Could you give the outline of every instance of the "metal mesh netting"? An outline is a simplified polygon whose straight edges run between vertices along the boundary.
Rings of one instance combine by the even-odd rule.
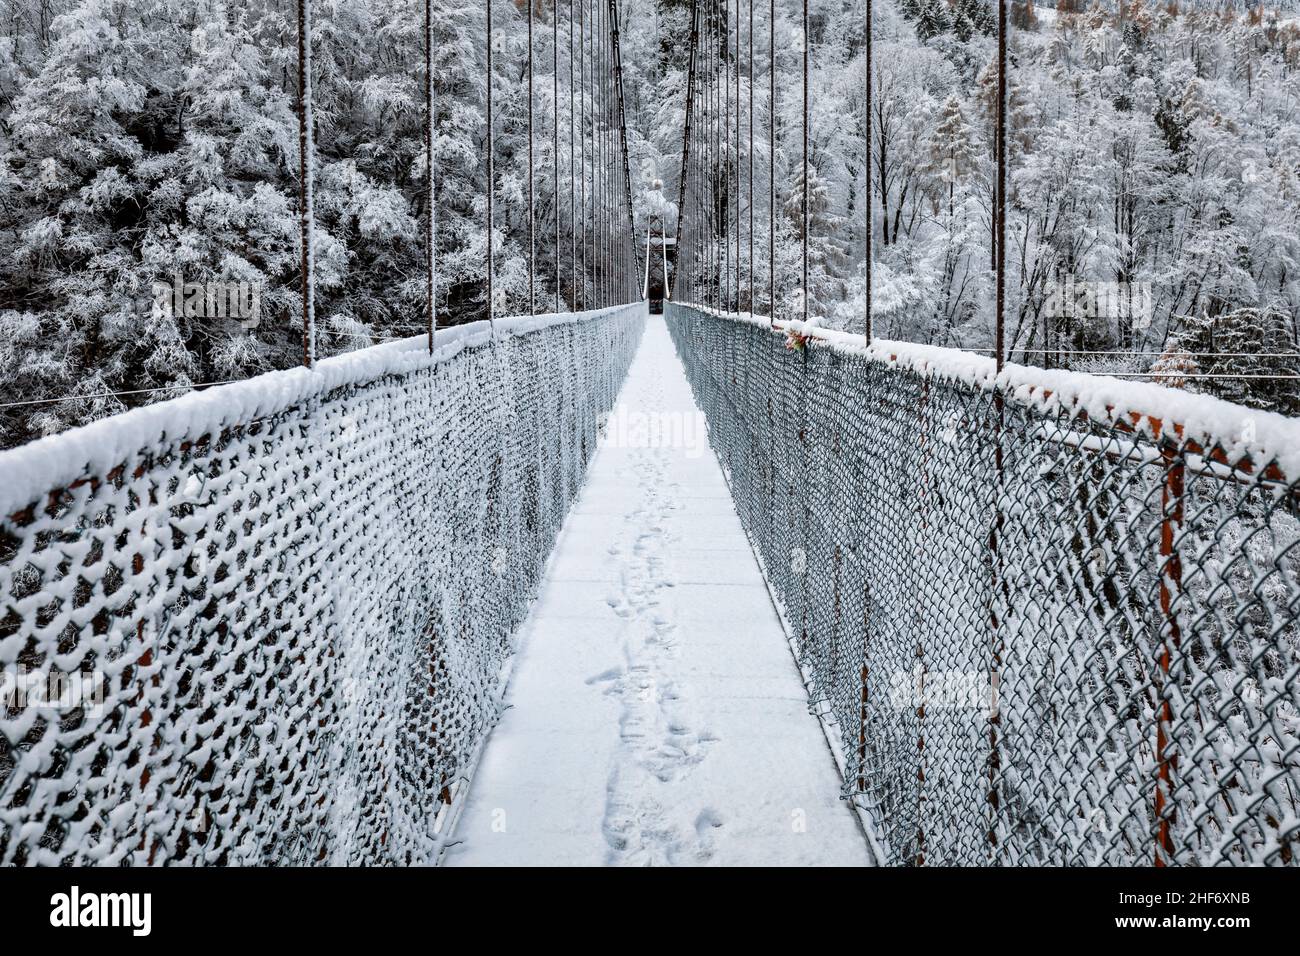
[[[467,347],[450,358],[309,395],[271,415],[199,434],[170,431],[101,473],[87,473],[0,520],[0,662],[8,679],[94,678],[96,691],[33,704],[9,691],[0,709],[0,864],[147,864],[422,863],[436,855],[447,805],[497,712],[502,669],[553,542],[597,444],[598,419],[611,408],[643,330],[640,305]]]
[[[964,865],[1295,864],[1300,827],[1300,479],[1267,460],[1233,457],[1234,435],[1207,441],[1172,421],[1114,409],[1089,415],[1066,402],[1033,401],[1004,382],[894,364],[874,353],[820,344],[792,351],[765,325],[672,305],[667,318],[744,523],[782,610],[807,679],[812,707],[834,718],[846,794],[866,811],[888,863]]]

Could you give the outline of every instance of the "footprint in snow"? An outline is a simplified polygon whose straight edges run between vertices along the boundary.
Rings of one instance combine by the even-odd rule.
[[[614,667],[586,679],[585,683],[588,685],[620,680],[624,673],[622,669]]]

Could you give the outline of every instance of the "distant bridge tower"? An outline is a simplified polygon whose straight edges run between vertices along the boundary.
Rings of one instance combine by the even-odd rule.
[[[649,302],[649,309],[652,314],[660,314],[663,310],[663,302],[668,293],[668,248],[675,244],[675,239],[665,234],[663,219],[659,216],[652,216],[647,227],[644,255],[643,284],[642,289],[644,299]]]

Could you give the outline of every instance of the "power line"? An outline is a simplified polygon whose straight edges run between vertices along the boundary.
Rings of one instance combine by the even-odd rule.
[[[201,388],[237,383],[249,379],[233,379],[220,381],[167,386],[130,390],[112,391],[82,395],[71,395],[52,398],[27,400],[0,404],[0,409],[21,407],[81,400],[92,400],[122,396]]]
[[[1281,375],[1234,373],[1188,373],[1172,371],[1170,372],[1110,372],[1100,373],[1108,377],[1125,378],[1167,378],[1188,379],[1221,379],[1244,380],[1257,379],[1275,381],[1281,381],[1300,380],[1300,375]]]
[[[1025,355],[1086,355],[1109,356],[1146,357],[1161,358],[1165,353],[1145,351],[1115,350],[1075,350],[1029,349],[1012,348],[1011,353]],[[1300,353],[1246,352],[1180,352],[1174,355],[1186,355],[1194,357],[1236,357],[1240,358],[1259,357],[1290,359],[1300,359]],[[974,352],[994,352],[992,348],[958,347],[957,351]]]

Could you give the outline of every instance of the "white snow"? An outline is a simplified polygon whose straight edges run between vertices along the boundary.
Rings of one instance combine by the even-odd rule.
[[[522,629],[503,717],[492,733],[444,861],[451,865],[871,864],[867,844],[853,812],[838,799],[840,780],[818,721],[809,712],[807,695],[713,453],[693,428],[662,429],[651,434],[679,436],[673,444],[638,439],[647,432],[614,427],[592,463],[586,485],[564,528],[538,601]],[[652,317],[620,399],[622,421],[692,421],[698,413],[662,317]]]
[[[310,398],[323,396],[337,388],[375,381],[387,375],[405,373],[447,361],[467,348],[485,344],[493,334],[488,322],[480,321],[437,330],[433,355],[429,353],[426,333],[320,360],[310,369],[301,367],[270,372],[252,378],[213,387],[140,408],[0,452],[0,514],[8,514],[44,497],[47,493],[89,475],[103,475],[143,449],[156,447],[164,436],[171,443],[200,437],[234,424],[274,415]],[[552,325],[582,321],[626,306],[602,310],[496,319],[496,336],[526,334]]]
[[[1064,411],[1076,416],[1085,414],[1092,420],[1123,423],[1156,439],[1172,429],[1182,441],[1196,441],[1207,447],[1218,445],[1233,466],[1248,457],[1256,464],[1274,462],[1285,476],[1300,476],[1300,423],[1298,419],[1151,382],[1129,380],[1085,372],[1046,369],[1007,362],[999,374],[991,357],[963,350],[876,338],[867,346],[862,334],[820,328],[797,320],[775,322],[777,333],[792,331],[811,336],[811,345],[864,356],[889,366],[979,389],[998,389],[1009,400],[1051,416]],[[727,313],[692,304],[694,309],[732,321],[770,327],[770,318],[744,313]]]

